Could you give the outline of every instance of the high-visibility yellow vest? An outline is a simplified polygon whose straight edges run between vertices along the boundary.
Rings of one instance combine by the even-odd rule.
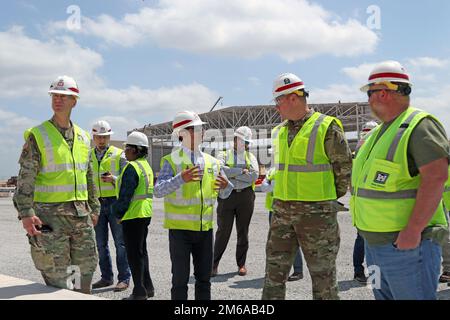
[[[268,211],[272,211],[273,199],[273,191],[266,193],[265,206],[265,207]],[[271,181],[274,179],[275,174],[275,170],[273,168],[269,170],[266,176],[266,180]],[[274,183],[273,181],[272,183]]]
[[[201,181],[184,183],[181,187],[174,192],[164,197],[164,205],[165,213],[164,228],[173,229],[197,231],[207,231],[213,228],[213,208],[219,192],[215,190],[215,181],[220,172],[220,165],[218,160],[208,154],[202,153],[204,161],[203,177]],[[174,151],[161,159],[161,168],[165,160],[170,164],[175,176],[183,170],[193,166],[192,162],[187,156],[185,152],[181,148]]]
[[[272,141],[274,160],[276,171],[274,181],[275,181],[273,198],[285,201],[318,201],[333,200],[337,198],[335,184],[334,175],[330,161],[326,154],[324,144],[327,131],[329,127],[334,121],[342,128],[341,122],[336,118],[315,112],[304,124],[293,140],[290,146],[288,146],[288,133],[287,120],[272,130]]]
[[[245,152],[245,165],[243,164],[235,164],[234,161],[234,155],[235,151],[233,150],[227,150],[225,154],[225,156],[226,162],[225,160],[226,166],[227,166],[231,168],[236,167],[250,169],[251,165],[250,152],[246,151]],[[256,185],[254,181],[252,184],[252,189],[255,190],[255,187]]]
[[[23,136],[25,141],[27,141],[29,136],[31,133],[32,128],[29,128],[25,130]]]
[[[133,166],[139,178],[139,182],[138,185],[134,191],[133,197],[128,209],[122,218],[121,221],[142,218],[147,218],[152,217],[153,189],[153,172],[148,162],[145,158],[140,158],[133,161],[128,162],[124,169],[122,171],[117,181],[116,188],[116,197],[119,198],[120,190],[122,182],[122,178],[126,168],[129,166]]]
[[[448,175],[449,177],[445,185],[445,187],[443,195],[443,202],[445,207],[447,211],[450,211],[450,168],[449,166]]]
[[[55,126],[50,121],[46,121],[40,125],[31,129],[31,132],[35,137],[41,156],[40,169],[35,181],[34,202],[55,203],[88,199],[87,182],[87,172],[89,161],[90,138],[89,133],[83,130],[77,126],[73,124],[74,136],[74,142],[71,150],[69,146],[64,138]]]
[[[421,179],[420,175],[411,178],[408,168],[407,149],[409,140],[415,126],[425,117],[435,117],[423,111],[410,107],[399,115],[379,139],[375,141],[381,130],[381,126],[375,129],[362,146],[354,160],[352,174],[352,194],[350,205],[353,223],[360,230],[372,232],[393,232],[402,230],[406,227],[416,202],[416,195]],[[442,203],[441,202],[428,225],[447,225]]]
[[[110,172],[113,176],[117,177],[120,173],[120,158],[123,151],[122,149],[112,146],[110,146],[103,157],[99,164],[98,160],[96,155],[95,148],[92,148],[90,156],[91,161],[93,170],[95,186],[96,186],[97,192],[98,197],[115,197],[116,195],[115,187],[112,183],[106,182],[101,181],[101,175],[106,172]]]

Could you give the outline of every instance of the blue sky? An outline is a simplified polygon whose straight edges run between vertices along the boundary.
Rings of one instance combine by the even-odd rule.
[[[390,59],[398,60],[407,68],[414,84],[412,98],[413,105],[433,113],[442,120],[448,132],[450,128],[450,19],[450,2],[442,0],[423,3],[403,0],[387,1],[226,0],[171,0],[33,1],[4,1],[0,15],[0,142],[3,147],[0,153],[0,178],[5,178],[18,173],[17,161],[23,142],[23,130],[51,117],[50,100],[46,92],[51,81],[59,75],[68,74],[78,81],[81,96],[72,119],[87,130],[98,119],[106,119],[112,124],[116,139],[124,139],[128,130],[148,124],[171,120],[176,111],[187,109],[202,112],[208,111],[219,96],[224,97],[221,106],[269,104],[273,79],[280,73],[293,72],[302,78],[310,92],[310,103],[329,103],[339,101],[367,101],[358,89],[375,63]],[[72,5],[80,10],[80,25],[74,11],[66,12]],[[374,19],[373,9],[367,12],[368,7],[378,9],[380,19]]]

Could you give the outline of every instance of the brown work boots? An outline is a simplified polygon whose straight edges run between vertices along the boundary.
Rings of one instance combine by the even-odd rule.
[[[245,276],[247,274],[247,270],[245,266],[246,265],[239,267],[238,274],[240,276]]]

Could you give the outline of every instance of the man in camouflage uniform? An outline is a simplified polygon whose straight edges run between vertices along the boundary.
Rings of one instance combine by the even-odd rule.
[[[97,265],[97,254],[93,227],[98,219],[100,205],[97,198],[88,156],[90,139],[89,134],[70,122],[70,114],[77,101],[79,91],[76,83],[71,77],[61,76],[52,84],[49,91],[52,98],[53,117],[39,126],[29,129],[25,135],[26,139],[19,161],[20,167],[17,189],[13,201],[30,243],[32,258],[36,268],[40,270],[46,284],[51,286],[72,289],[72,280],[80,279],[80,287],[75,290],[90,294],[92,277]],[[72,159],[71,163],[58,163],[58,159]],[[68,186],[67,181],[73,181]]]
[[[347,192],[350,177],[352,157],[339,119],[322,115],[308,107],[306,100],[308,93],[304,89],[303,83],[295,74],[281,74],[274,82],[274,94],[277,110],[285,121],[273,130],[272,134],[275,162],[279,172],[275,176],[275,183],[273,207],[273,214],[268,242],[266,248],[266,272],[262,299],[285,299],[287,277],[299,245],[304,255],[312,280],[313,299],[339,299],[336,278],[336,259],[340,242],[337,212],[346,209],[336,200]],[[324,199],[322,201],[298,199]],[[327,174],[327,179],[321,178]],[[276,190],[277,184],[281,189]]]

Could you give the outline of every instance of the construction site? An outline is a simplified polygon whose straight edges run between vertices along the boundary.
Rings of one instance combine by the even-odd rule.
[[[264,175],[264,170],[271,166],[271,130],[282,121],[274,105],[258,105],[256,106],[233,106],[205,113],[199,115],[202,120],[207,123],[204,127],[206,132],[202,146],[204,152],[210,153],[214,156],[216,151],[226,149],[226,142],[232,142],[235,129],[241,126],[247,126],[253,130],[253,142],[250,147],[250,151],[257,156],[261,169],[260,175]],[[339,103],[309,104],[315,111],[338,118],[342,123],[351,149],[354,150],[363,124],[374,119],[371,113],[369,104],[365,102],[351,102]],[[150,147],[148,160],[155,173],[160,171],[160,159],[171,152],[172,148],[179,143],[172,135],[172,121],[158,124],[151,124],[135,129],[147,135]],[[217,141],[217,137],[221,137],[223,141]]]

